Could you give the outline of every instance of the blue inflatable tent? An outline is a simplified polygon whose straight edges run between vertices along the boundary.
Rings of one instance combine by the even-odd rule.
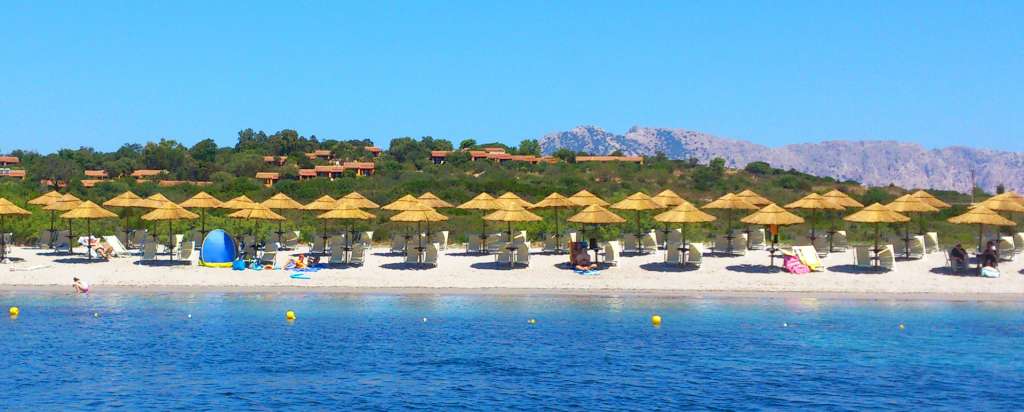
[[[237,257],[237,246],[234,239],[222,229],[215,229],[207,234],[203,242],[200,252],[199,264],[203,266],[212,267],[230,267]]]

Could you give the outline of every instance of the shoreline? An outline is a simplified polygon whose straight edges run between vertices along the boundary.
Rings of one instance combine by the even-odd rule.
[[[1000,264],[1002,275],[996,279],[952,274],[946,269],[944,256],[939,253],[928,254],[922,259],[897,262],[894,270],[887,272],[866,271],[853,265],[850,252],[833,253],[823,259],[824,271],[795,275],[767,267],[769,260],[766,251],[750,251],[744,256],[720,256],[708,254],[699,268],[684,268],[664,263],[664,251],[642,255],[620,257],[618,265],[602,269],[597,275],[580,275],[564,267],[565,256],[531,253],[529,266],[510,269],[495,262],[493,256],[468,254],[453,246],[442,254],[436,267],[426,268],[404,265],[402,257],[377,249],[368,254],[364,265],[332,267],[309,273],[307,279],[292,279],[288,270],[238,271],[197,266],[194,257],[191,265],[142,265],[136,255],[103,262],[84,263],[81,258],[56,255],[37,249],[16,247],[13,254],[20,259],[16,264],[0,265],[0,293],[34,292],[53,293],[70,292],[72,277],[80,277],[91,285],[94,293],[308,293],[366,295],[437,295],[615,297],[628,296],[662,298],[735,298],[739,299],[806,298],[890,301],[894,300],[977,301],[1024,302],[1024,258]],[[282,264],[290,256],[278,255],[277,264]]]
[[[103,285],[102,289],[89,292],[98,294],[111,293],[152,294],[179,293],[213,293],[258,294],[266,293],[297,294],[307,293],[347,295],[400,295],[413,296],[436,295],[501,296],[600,297],[637,297],[703,299],[770,299],[809,298],[829,300],[886,301],[925,301],[1024,302],[1024,294],[1014,293],[934,293],[912,292],[903,293],[891,292],[806,291],[710,290],[607,289],[486,288],[422,287],[355,287],[333,286],[222,286],[199,285],[193,286],[170,285]],[[69,286],[57,285],[0,285],[0,293],[70,293]]]

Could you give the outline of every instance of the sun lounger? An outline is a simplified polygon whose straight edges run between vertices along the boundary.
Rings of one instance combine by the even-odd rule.
[[[372,249],[373,241],[374,231],[364,231],[359,233],[359,242],[362,243],[367,250]]]
[[[925,249],[925,253],[935,253],[940,251],[940,248],[938,240],[938,236],[937,232],[927,232],[924,236]]]
[[[349,260],[349,264],[354,265],[362,265],[365,263],[366,247],[363,243],[358,243],[354,245]]]
[[[44,249],[49,249],[52,247],[53,239],[51,236],[51,232],[47,229],[41,229],[39,233],[36,244],[37,248]]]
[[[501,265],[511,265],[513,257],[513,252],[506,248],[502,248],[495,256],[495,262]]]
[[[550,235],[545,239],[544,244],[542,248],[542,253],[554,253],[557,249],[559,240],[554,235]]]
[[[622,247],[618,241],[608,241],[604,248],[605,263],[609,265],[616,266],[618,265],[618,258],[622,252]]]
[[[506,248],[507,242],[496,240],[494,242],[490,242],[486,245],[488,253],[493,254],[498,253]]]
[[[580,241],[578,239],[579,235],[577,231],[573,230],[568,230],[567,235],[569,242],[576,242]]]
[[[1014,246],[1015,248],[1014,253],[1019,254],[1024,253],[1024,233],[1018,232],[1013,235]]]
[[[399,233],[394,233],[396,234],[392,234],[390,252],[394,253],[401,252],[405,251],[406,247],[406,241],[404,235]]]
[[[301,235],[299,231],[290,231],[283,234],[281,243],[281,250],[295,250],[298,246],[300,241]]]
[[[945,251],[946,265],[953,273],[960,273],[968,269],[968,262],[966,258],[958,264],[952,258],[948,249]]]
[[[341,239],[336,237],[331,239],[330,255],[328,263],[334,265],[347,263],[345,257],[345,253],[344,246],[338,243]]]
[[[840,230],[835,232],[832,236],[832,250],[837,252],[841,252],[845,251],[849,249],[849,244],[848,239],[847,232],[843,230]]]
[[[437,243],[439,246],[439,250],[447,250],[449,231],[445,230],[446,231],[438,231],[431,234],[431,243]]]
[[[882,251],[880,251],[878,255],[879,261],[879,266],[888,270],[894,269],[895,263],[895,251],[893,245],[889,244],[884,246]]]
[[[639,253],[637,237],[634,234],[628,233],[623,235],[621,242],[623,248],[622,253]]]
[[[101,238],[110,246],[112,250],[114,255],[118,257],[128,257],[130,254],[129,250],[124,246],[119,237],[110,235],[106,235]]]
[[[684,254],[678,249],[681,247],[681,243],[677,242],[670,242],[666,245],[665,258],[665,262],[672,264],[682,264],[682,257]]]
[[[440,245],[436,243],[428,243],[426,247],[425,253],[422,264],[436,267],[438,264],[439,249]]]
[[[467,241],[467,252],[479,252],[482,248],[482,244],[480,236],[477,234],[468,234]]]
[[[184,262],[189,262],[191,265],[191,257],[195,247],[194,241],[183,241],[177,251],[176,260]]]
[[[411,247],[406,250],[405,263],[412,264],[416,264],[420,263],[420,253],[415,247]]]
[[[819,255],[813,246],[794,246],[792,249],[793,253],[800,259],[801,263],[805,265],[812,271],[819,272],[825,269],[820,259]]]
[[[1004,236],[999,238],[997,246],[998,255],[1000,260],[1005,261],[1010,261],[1014,260],[1015,245],[1012,236]]]
[[[147,241],[142,244],[142,248],[143,252],[142,254],[141,261],[152,261],[156,259],[157,251],[157,243],[153,241]]]
[[[703,247],[695,243],[690,243],[689,248],[686,255],[686,264],[694,266],[698,268],[701,266],[702,262],[703,255],[705,251]]]
[[[682,243],[682,233],[681,229],[675,228],[669,230],[666,241],[668,243]]]
[[[516,245],[516,263],[522,265],[529,266],[530,261],[530,257],[529,248],[525,243]]]
[[[147,240],[147,233],[145,229],[137,229],[132,232],[132,237],[131,246],[133,246],[140,249]]]
[[[763,228],[758,228],[750,231],[749,236],[749,250],[763,250],[766,246],[766,241],[765,232]]]
[[[828,257],[829,251],[829,243],[827,237],[816,237],[812,243],[812,245],[820,258]]]
[[[655,231],[652,230],[641,237],[641,245],[645,251],[656,251],[658,248],[658,243],[656,242]]]
[[[854,252],[854,264],[859,267],[872,267],[873,263],[871,257],[871,250],[870,246],[863,245],[861,246],[855,246],[853,250]]]
[[[313,241],[309,250],[309,254],[315,254],[323,252],[325,249],[325,241],[323,237],[319,235],[315,235],[313,238]]]

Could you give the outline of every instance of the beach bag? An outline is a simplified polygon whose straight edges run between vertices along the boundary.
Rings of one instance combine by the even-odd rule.
[[[995,268],[990,266],[986,266],[981,269],[981,276],[991,278],[997,278],[1000,276],[1000,272]]]
[[[246,264],[243,260],[240,259],[236,260],[232,263],[232,268],[233,270],[242,271],[246,269]]]
[[[790,255],[786,255],[783,259],[783,266],[785,269],[787,271],[794,274],[805,274],[810,272],[810,270],[807,266],[802,263],[798,257]]]

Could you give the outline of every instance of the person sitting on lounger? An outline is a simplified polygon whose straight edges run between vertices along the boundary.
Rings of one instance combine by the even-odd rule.
[[[954,268],[958,270],[962,268],[966,267],[966,263],[968,256],[966,250],[961,246],[963,244],[957,243],[950,252],[950,259],[953,264]]]
[[[576,255],[574,255],[573,260],[575,263],[575,269],[584,271],[596,269],[597,265],[591,262],[589,253],[584,249],[578,250]]]
[[[108,260],[114,255],[114,251],[112,246],[102,241],[100,244],[94,246],[93,250],[96,255],[101,258]]]
[[[998,252],[994,242],[988,241],[980,257],[983,266],[991,267],[996,268],[998,265]]]

